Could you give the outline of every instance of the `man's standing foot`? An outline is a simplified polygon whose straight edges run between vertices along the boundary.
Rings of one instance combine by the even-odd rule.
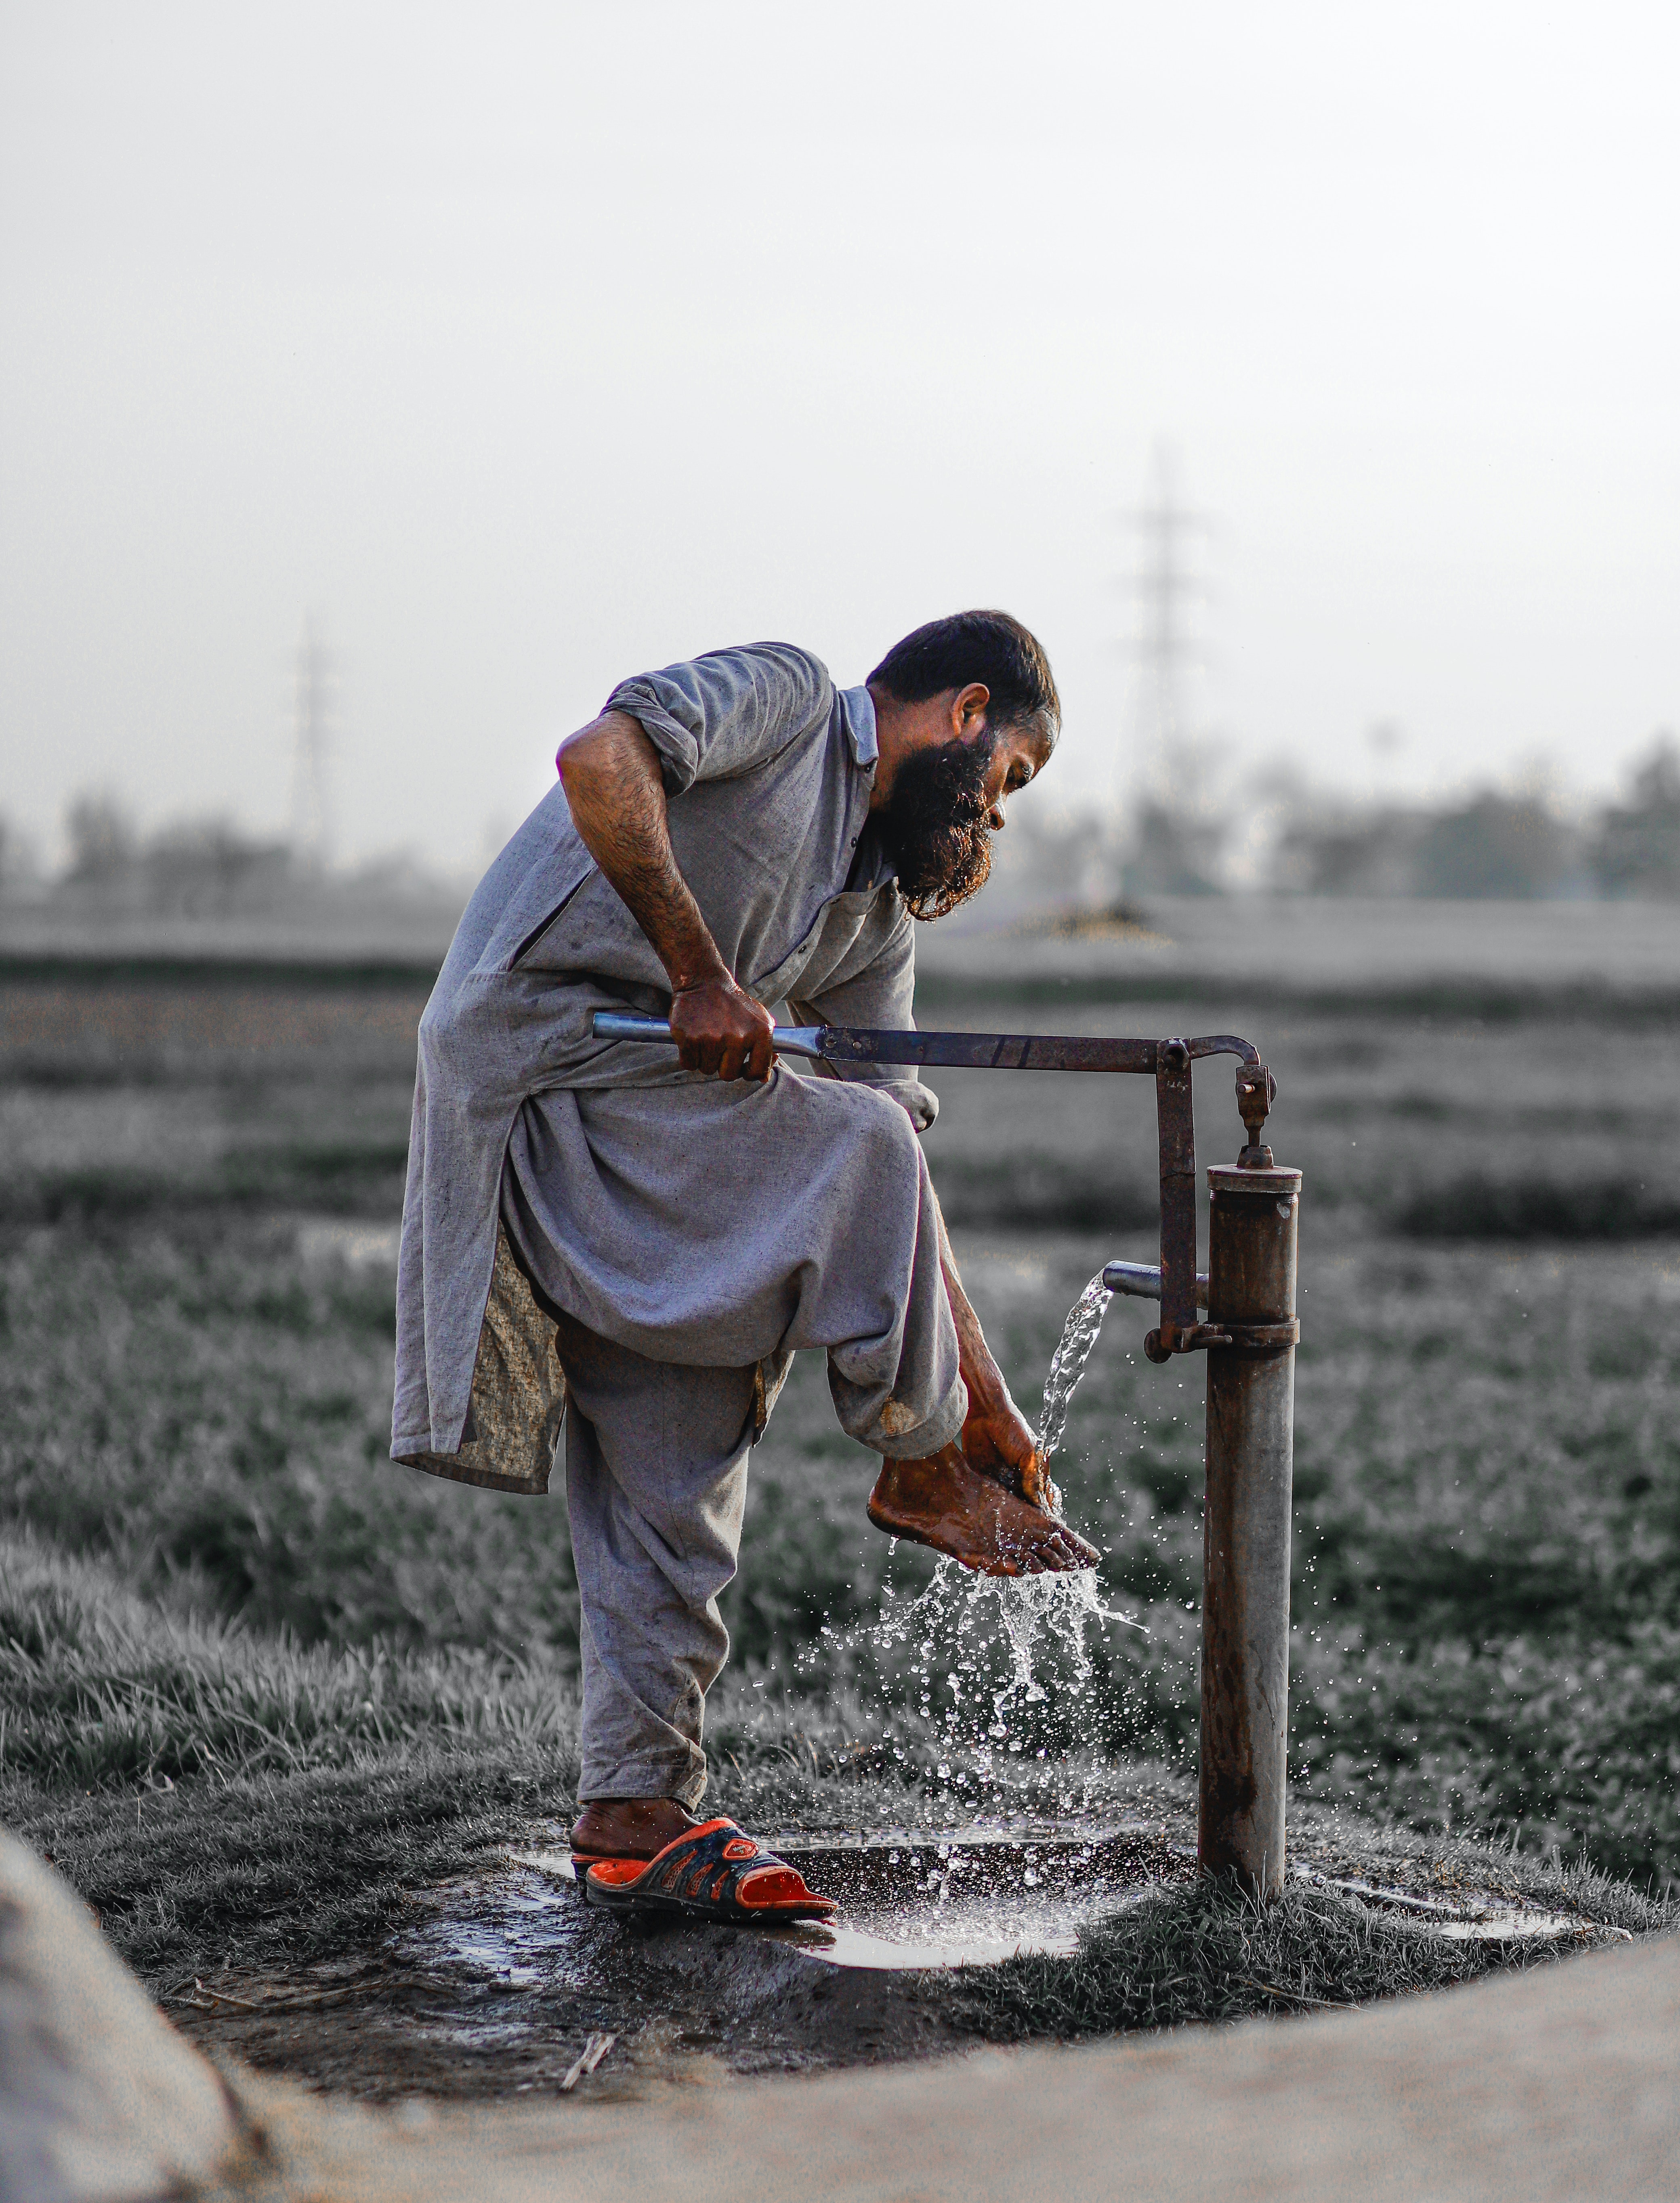
[[[569,1834],[572,1853],[580,1857],[649,1859],[700,1823],[675,1799],[657,1798],[581,1800],[579,1813]]]

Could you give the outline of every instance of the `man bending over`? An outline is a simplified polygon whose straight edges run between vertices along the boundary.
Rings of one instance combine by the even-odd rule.
[[[994,1574],[1087,1568],[1096,1555],[1069,1527],[961,1284],[918,1136],[935,1118],[936,1097],[908,1071],[865,1065],[796,1076],[772,1054],[772,1004],[802,1021],[902,1028],[913,1023],[914,921],[936,919],[979,889],[1009,800],[1050,760],[1060,706],[1044,653],[1007,614],[978,611],[930,623],[894,647],[862,687],[840,691],[810,653],[778,642],[723,651],[624,682],[559,753],[559,781],[494,864],[470,903],[423,1019],[399,1271],[393,1458],[470,1483],[542,1492],[564,1420],[565,1479],[580,1597],[583,1705],[577,1855],[600,1862],[587,1892],[604,1902],[672,1904],[726,1918],[825,1907],[728,1822],[701,1822],[703,1704],[729,1645],[716,1603],[737,1562],[748,1458],[796,1348],[824,1348],[840,1425],[883,1460],[867,1510],[876,1526]],[[670,1018],[674,1048],[597,1040],[591,1020],[603,1008]]]

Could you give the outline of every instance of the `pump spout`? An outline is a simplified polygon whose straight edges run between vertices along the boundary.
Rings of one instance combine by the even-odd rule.
[[[1103,1284],[1111,1293],[1159,1302],[1162,1293],[1162,1273],[1160,1267],[1117,1261],[1106,1265],[1103,1273]],[[1208,1304],[1209,1279],[1206,1273],[1198,1273],[1196,1279],[1197,1306],[1205,1308]]]

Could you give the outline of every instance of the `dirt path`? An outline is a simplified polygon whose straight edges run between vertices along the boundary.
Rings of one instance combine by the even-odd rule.
[[[269,2134],[272,2171],[241,2192],[293,2199],[319,2194],[411,2203],[634,2196],[648,2203],[732,2203],[757,2196],[896,2203],[901,2199],[1028,2199],[1248,2197],[1652,2197],[1680,2194],[1680,1940],[1671,1939],[1375,2011],[1061,2049],[1000,2052],[786,2080],[735,2080],[718,2064],[697,2064],[691,2080],[541,2107],[373,2115],[257,2082],[251,2100]]]

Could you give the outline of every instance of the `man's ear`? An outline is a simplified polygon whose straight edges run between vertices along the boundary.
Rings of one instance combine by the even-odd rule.
[[[991,700],[989,689],[984,682],[974,682],[954,693],[951,708],[951,723],[954,737],[965,742],[973,740],[981,729],[985,712]]]

